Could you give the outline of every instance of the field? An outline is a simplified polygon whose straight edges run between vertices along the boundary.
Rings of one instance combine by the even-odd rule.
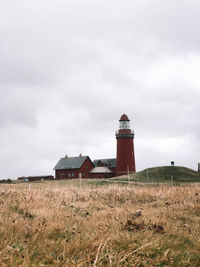
[[[60,181],[51,181],[40,183],[32,183],[30,187],[28,183],[14,184],[0,184],[0,266],[89,266],[200,266],[200,185],[196,183],[176,186],[164,185],[124,185],[112,184],[98,185],[98,181],[83,182],[81,189],[78,182]]]

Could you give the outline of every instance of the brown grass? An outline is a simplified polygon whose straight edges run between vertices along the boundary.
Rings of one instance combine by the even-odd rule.
[[[0,185],[0,266],[105,266],[200,266],[200,186],[196,185],[171,187],[170,186],[132,187],[113,185],[92,188],[88,186],[81,188],[68,183],[62,184],[56,181],[32,184],[30,193],[27,184]]]

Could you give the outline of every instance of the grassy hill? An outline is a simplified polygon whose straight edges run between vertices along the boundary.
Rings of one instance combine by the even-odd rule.
[[[130,175],[130,182],[154,183],[172,183],[172,175],[173,177],[173,182],[174,184],[179,183],[185,183],[200,182],[200,173],[197,172],[192,169],[184,167],[178,166],[164,166],[160,167],[156,167],[145,169],[142,171]],[[95,186],[112,184],[117,183],[123,185],[127,185],[128,179],[127,175],[123,175],[125,176],[116,177],[109,179],[90,179],[88,180],[83,182],[84,185],[90,185]]]
[[[144,182],[171,182],[173,175],[173,181],[176,182],[200,182],[200,174],[193,170],[185,167],[175,166],[164,166],[162,167],[157,167],[146,169],[135,174],[131,175],[131,180],[139,181]]]

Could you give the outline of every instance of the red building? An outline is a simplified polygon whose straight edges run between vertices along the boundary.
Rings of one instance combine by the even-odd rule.
[[[94,167],[91,171],[89,175],[89,178],[100,178],[98,179],[104,178],[104,179],[113,177],[114,176],[114,172],[110,169],[107,167],[104,166],[100,167]]]
[[[116,158],[110,158],[108,159],[97,159],[93,161],[93,162],[96,168],[97,167],[105,167],[109,168],[112,172],[113,173],[117,172],[116,171]]]
[[[134,173],[135,171],[135,162],[133,141],[134,137],[134,132],[130,128],[130,121],[127,116],[128,115],[123,114],[119,121],[119,129],[116,134],[117,144],[117,158],[103,159],[97,159],[92,162],[88,156],[82,156],[81,154],[77,157],[70,157],[66,156],[60,159],[54,169],[55,171],[55,179],[70,179],[79,178],[80,172],[83,179],[86,178],[110,178],[114,176],[118,176],[123,175],[129,173],[127,172]]]
[[[79,178],[79,174],[81,173],[83,179],[85,178],[89,178],[89,174],[90,172],[94,167],[94,165],[88,156],[82,156],[81,154],[77,157],[68,157],[67,155],[63,158],[61,158],[57,164],[54,169],[55,171],[55,178],[58,179],[70,179]]]
[[[30,176],[24,177],[26,176],[20,177],[19,176],[18,181],[27,181],[25,182],[29,181],[31,182],[33,181],[48,180],[52,180],[55,178],[51,175],[41,175],[37,176]]]

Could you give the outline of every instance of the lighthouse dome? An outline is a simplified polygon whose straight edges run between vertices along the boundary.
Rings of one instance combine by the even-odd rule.
[[[127,115],[125,114],[123,114],[120,119],[119,121],[130,121]]]

